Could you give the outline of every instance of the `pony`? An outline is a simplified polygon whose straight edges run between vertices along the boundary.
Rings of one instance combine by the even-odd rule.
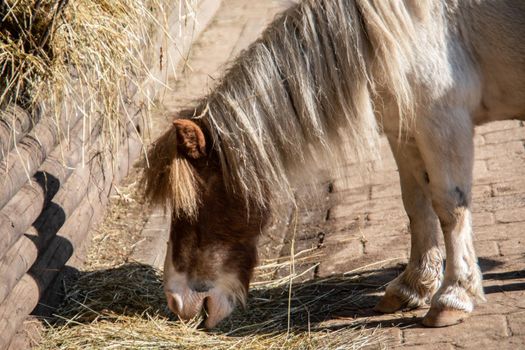
[[[302,173],[317,166],[325,166],[350,155],[363,160],[376,152],[380,133],[386,135],[398,166],[404,207],[410,220],[411,251],[406,270],[389,283],[375,310],[386,313],[406,308],[417,308],[430,301],[430,309],[422,321],[425,326],[438,327],[456,324],[471,314],[476,303],[484,300],[481,274],[473,246],[471,204],[474,126],[491,121],[507,119],[525,119],[525,2],[510,0],[303,0],[280,14],[258,39],[233,62],[213,89],[193,106],[179,113],[168,130],[148,150],[149,167],[144,170],[143,181],[145,195],[152,204],[164,206],[173,213],[164,271],[164,288],[169,308],[182,319],[192,318],[204,308],[207,312],[205,327],[212,328],[229,315],[237,305],[244,304],[257,257],[257,240],[273,216],[278,214],[279,203],[294,203],[293,186]],[[444,257],[437,244],[440,234],[445,238],[446,265],[443,272]]]

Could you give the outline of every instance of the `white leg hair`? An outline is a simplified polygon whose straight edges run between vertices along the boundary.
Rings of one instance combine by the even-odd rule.
[[[385,295],[375,308],[382,312],[392,312],[404,308],[414,308],[424,305],[439,287],[442,273],[442,255],[438,246],[440,231],[439,221],[433,210],[429,195],[428,177],[421,157],[414,142],[398,143],[397,138],[390,139],[391,147],[399,169],[403,203],[410,220],[411,242],[411,250],[409,262],[404,272],[388,284]]]
[[[469,314],[473,309],[475,299],[484,300],[482,285],[482,279],[472,241],[471,206],[472,171],[474,150],[473,139],[473,125],[467,112],[462,110],[453,110],[446,113],[435,113],[432,118],[422,120],[416,139],[429,176],[430,193],[433,207],[439,219],[444,236],[446,255],[446,265],[443,283],[432,299],[431,308],[423,322],[426,326],[444,326],[456,323]]]

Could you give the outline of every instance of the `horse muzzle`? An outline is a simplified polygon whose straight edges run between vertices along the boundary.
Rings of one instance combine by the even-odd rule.
[[[224,319],[229,316],[235,307],[235,303],[234,299],[223,294],[219,293],[215,290],[204,292],[197,292],[193,290],[189,290],[186,292],[179,292],[165,291],[168,305],[168,308],[182,320],[187,321],[192,319],[197,316],[203,311],[205,319],[204,323],[204,327],[208,329],[213,328]]]
[[[173,292],[165,291],[168,307],[173,313],[177,315],[183,320],[187,321],[193,318],[198,315],[201,311],[203,307],[204,301],[207,295],[200,295],[204,293],[198,293],[194,292],[184,293]]]

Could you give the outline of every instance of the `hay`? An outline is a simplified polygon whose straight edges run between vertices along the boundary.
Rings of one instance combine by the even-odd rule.
[[[57,313],[57,319],[45,332],[39,349],[230,349],[234,348],[265,349],[307,349],[330,348],[359,349],[365,347],[380,347],[388,342],[388,338],[380,328],[367,329],[362,321],[355,321],[348,315],[362,304],[363,294],[355,288],[364,276],[354,273],[309,281],[292,285],[292,292],[289,297],[289,283],[293,280],[292,276],[276,281],[264,276],[269,276],[278,269],[285,267],[292,259],[288,259],[283,264],[272,260],[257,269],[259,281],[250,291],[247,309],[236,311],[214,331],[206,332],[199,329],[202,316],[187,323],[176,320],[167,309],[162,289],[161,273],[146,265],[131,263],[108,269],[81,273],[76,280],[66,283],[67,295],[65,303]],[[292,260],[299,262],[310,261],[314,255],[302,252]],[[289,318],[291,326],[287,326]]]
[[[140,82],[149,74],[145,60],[148,55],[147,50],[155,30],[162,32],[164,26],[155,18],[162,18],[181,3],[177,1],[158,0],[7,0],[0,3],[0,78],[3,85],[0,91],[0,108],[15,103],[29,110],[39,106],[44,118],[55,118],[58,122],[72,113],[82,113],[87,131],[96,122],[101,122],[107,145],[115,146],[120,143],[131,117],[125,113],[125,106],[140,88]],[[191,4],[195,0],[180,0]],[[57,125],[68,125],[62,122]]]
[[[245,310],[238,309],[214,331],[206,332],[199,329],[202,317],[186,323],[178,321],[167,308],[162,286],[162,273],[149,266],[128,262],[132,242],[137,242],[140,229],[136,229],[147,217],[142,197],[132,176],[113,196],[104,224],[96,230],[85,270],[64,283],[66,295],[64,303],[57,311],[42,335],[39,349],[238,349],[314,349],[321,348],[359,349],[363,347],[382,347],[389,343],[389,338],[382,329],[367,325],[365,319],[355,320],[353,316],[369,304],[370,290],[374,292],[383,286],[367,283],[363,291],[363,279],[368,279],[372,265],[333,277],[300,282],[305,279],[323,258],[323,251],[314,248],[297,252],[293,257],[282,257],[265,261],[256,269]],[[384,261],[372,264],[379,267],[388,263]]]

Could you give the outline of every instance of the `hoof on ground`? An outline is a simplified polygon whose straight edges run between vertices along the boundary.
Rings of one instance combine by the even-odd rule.
[[[446,308],[440,309],[432,307],[428,312],[423,319],[422,324],[427,327],[444,327],[454,325],[462,322],[462,321],[470,316],[470,313],[463,310],[451,309]]]
[[[404,302],[401,298],[394,294],[386,293],[385,294],[374,308],[374,311],[385,313],[392,313],[402,309],[406,306],[406,302]]]

